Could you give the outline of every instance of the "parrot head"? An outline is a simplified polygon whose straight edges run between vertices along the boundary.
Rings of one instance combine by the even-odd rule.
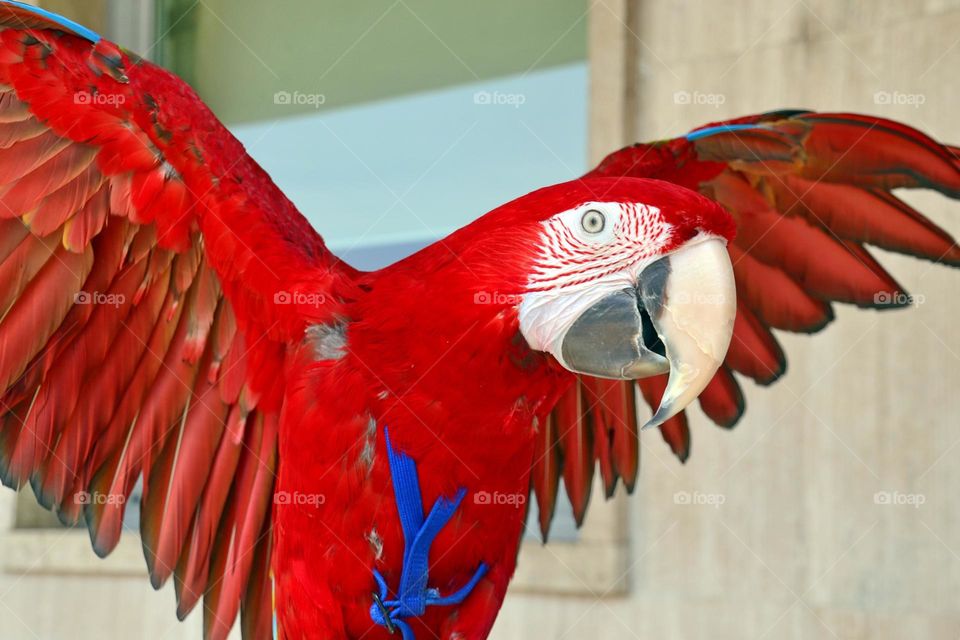
[[[487,235],[485,254],[494,258],[488,268],[510,273],[517,295],[510,300],[515,306],[519,331],[531,349],[551,354],[558,364],[571,372],[613,379],[636,379],[669,372],[668,384],[659,408],[647,426],[656,426],[676,414],[701,393],[724,359],[731,338],[736,310],[734,274],[726,247],[736,227],[728,211],[702,195],[666,182],[632,178],[586,178],[537,190],[487,214],[478,223],[493,233]],[[523,255],[522,261],[507,257]]]

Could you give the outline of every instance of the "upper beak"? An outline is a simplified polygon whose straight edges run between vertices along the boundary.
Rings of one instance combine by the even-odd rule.
[[[723,361],[731,338],[736,310],[735,280],[725,243],[715,237],[688,245],[646,267],[640,274],[636,287],[623,289],[601,299],[579,316],[563,337],[561,349],[563,363],[571,370],[600,377],[622,379],[634,379],[669,372],[669,379],[658,409],[643,428],[658,426],[681,411],[703,391]]]

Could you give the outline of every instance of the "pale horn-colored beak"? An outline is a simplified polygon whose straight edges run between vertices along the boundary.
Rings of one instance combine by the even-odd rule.
[[[598,377],[630,381],[670,372],[660,405],[644,428],[659,426],[680,412],[704,390],[726,357],[737,311],[737,295],[732,266],[725,241],[714,236],[695,237],[682,247],[644,267],[634,283],[619,273],[606,291],[598,287],[566,294],[544,293],[528,296],[520,306],[520,329],[531,348],[551,353],[567,370]],[[557,326],[566,324],[566,328],[558,332]]]
[[[658,408],[643,429],[658,426],[684,409],[704,390],[724,360],[732,335],[736,311],[736,294],[733,270],[724,241],[717,238],[709,238],[684,247],[646,267],[639,277],[639,288],[642,304],[663,343],[670,368],[668,383]]]
[[[731,338],[736,309],[735,281],[725,242],[720,238],[709,237],[693,240],[682,248],[648,265],[640,274],[636,286],[623,288],[601,298],[579,313],[556,346],[549,348],[563,365],[573,371],[599,377],[619,379],[637,379],[669,372],[668,383],[659,407],[644,428],[658,426],[681,411],[703,391],[723,361]]]

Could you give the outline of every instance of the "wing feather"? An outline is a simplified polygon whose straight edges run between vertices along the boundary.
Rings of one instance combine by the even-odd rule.
[[[271,617],[269,580],[270,516],[286,349],[300,342],[307,323],[332,319],[354,291],[356,273],[333,256],[307,222],[186,85],[155,66],[32,9],[0,1],[0,480],[16,488],[29,482],[39,501],[67,524],[85,521],[95,552],[106,556],[120,540],[126,504],[137,482],[142,481],[141,539],[152,584],[158,588],[176,573],[177,613],[182,619],[203,597],[205,639],[224,639],[240,614],[244,638],[269,638]],[[274,295],[294,282],[328,301],[322,308],[278,304]]]
[[[563,395],[555,410],[558,430],[558,438],[563,458],[563,480],[567,495],[573,507],[574,518],[579,525],[582,521],[588,505],[592,486],[594,463],[592,418],[586,404],[586,394],[582,384],[578,378],[570,390]]]
[[[248,423],[252,422],[254,414],[249,414],[237,404],[233,404],[212,464],[210,474],[198,508],[194,515],[194,522],[177,566],[175,584],[178,602],[177,615],[182,620],[196,605],[204,594],[210,573],[210,558],[218,528],[243,450],[243,443]]]

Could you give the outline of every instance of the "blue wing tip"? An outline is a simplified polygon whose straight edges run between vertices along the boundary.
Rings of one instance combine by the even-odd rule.
[[[9,5],[26,10],[38,16],[49,20],[62,28],[68,32],[84,38],[94,43],[98,42],[102,39],[100,35],[88,28],[60,15],[44,9],[13,0],[0,0],[0,4]]]
[[[715,126],[707,127],[690,132],[685,136],[688,141],[693,141],[716,134],[721,133],[754,129],[759,127],[755,124],[725,124]]]

